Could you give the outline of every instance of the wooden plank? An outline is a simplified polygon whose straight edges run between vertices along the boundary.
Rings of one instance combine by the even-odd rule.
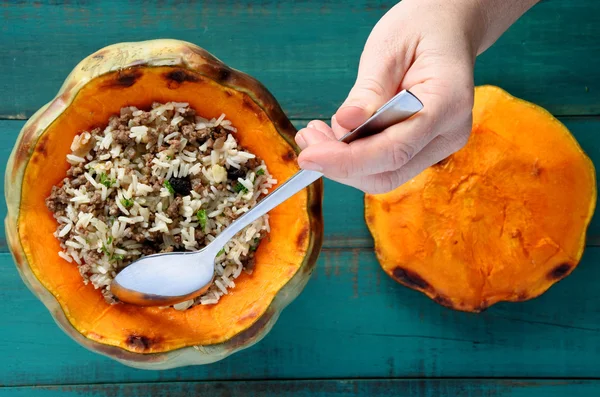
[[[600,247],[587,249],[582,262],[573,274],[550,289],[546,294],[532,301],[515,304],[500,304],[479,315],[458,312],[443,308],[421,294],[403,287],[382,273],[371,250],[324,250],[312,278],[299,298],[285,310],[270,334],[260,343],[225,360],[208,366],[182,368],[159,372],[130,369],[78,346],[58,329],[43,306],[23,286],[8,255],[0,253],[0,316],[2,322],[0,386],[129,382],[277,379],[379,378],[466,377],[599,378],[600,374],[598,363],[600,330],[600,300],[597,283],[600,278]]]
[[[325,221],[325,247],[334,248],[352,247],[357,248],[365,248],[374,246],[372,240],[364,222],[363,213],[363,193],[357,190],[326,179],[325,184],[324,215]],[[574,118],[562,118],[562,120],[572,132],[596,165],[600,163],[600,117],[576,117]],[[24,123],[23,121],[9,120],[0,120],[0,172],[3,176],[7,159],[21,127]],[[589,229],[588,245],[600,245],[600,219],[595,217]],[[7,252],[4,228],[0,232],[0,252]],[[6,215],[6,208],[3,204],[0,208],[0,219],[4,219]],[[295,120],[294,123],[298,129],[305,125],[306,121]],[[4,188],[2,184],[0,191],[4,198]]]
[[[54,96],[68,73],[85,56],[106,45],[124,41],[134,41],[165,37],[187,40],[201,45],[232,66],[258,78],[279,98],[284,109],[294,118],[329,117],[345,97],[354,80],[358,61],[364,42],[375,23],[397,0],[357,0],[340,5],[337,1],[306,0],[299,2],[282,2],[245,0],[209,2],[148,1],[54,2],[28,2],[9,0],[0,5],[0,34],[2,38],[0,89],[5,95],[0,104],[0,115],[12,118],[25,118]],[[517,95],[534,101],[561,115],[600,114],[600,108],[600,57],[594,56],[600,49],[597,0],[543,1],[512,27],[496,45],[479,59],[476,70],[476,82],[501,85]]]
[[[73,385],[66,386],[16,387],[0,388],[0,397],[42,397],[83,396],[87,397],[116,396],[138,396],[169,397],[205,396],[216,397],[236,396],[269,397],[345,397],[360,396],[379,397],[402,396],[439,397],[481,397],[485,396],[504,397],[586,397],[600,394],[600,382],[596,380],[518,380],[508,379],[494,380],[471,379],[449,380],[425,379],[389,379],[373,380],[346,379],[342,380],[259,381],[199,382],[165,382],[146,384],[135,383],[131,384]]]

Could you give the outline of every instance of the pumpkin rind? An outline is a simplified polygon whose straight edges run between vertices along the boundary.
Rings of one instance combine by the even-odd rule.
[[[365,215],[367,224],[374,239],[377,257],[384,271],[398,282],[422,292],[442,305],[458,310],[478,312],[500,301],[524,301],[538,296],[559,280],[567,276],[578,265],[585,246],[585,235],[596,205],[596,179],[594,166],[565,126],[542,108],[514,97],[496,86],[476,87],[472,134],[466,146],[445,160],[431,167],[409,182],[387,194],[365,196]]]
[[[83,130],[102,125],[123,106],[149,107],[153,101],[163,102],[170,101],[187,102],[205,117],[217,117],[222,110],[238,129],[236,137],[241,144],[264,160],[273,176],[282,182],[299,169],[296,162],[298,148],[294,142],[295,130],[272,95],[254,78],[228,67],[204,50],[192,44],[174,40],[155,40],[146,42],[117,44],[102,49],[83,60],[67,78],[56,98],[33,115],[23,128],[7,165],[5,188],[8,213],[5,224],[9,245],[22,278],[35,295],[46,305],[61,328],[83,346],[134,367],[156,369],[214,362],[255,343],[266,335],[276,321],[280,311],[300,293],[314,268],[322,242],[322,182],[315,183],[269,213],[272,232],[261,244],[256,253],[256,267],[253,275],[242,275],[236,281],[236,288],[215,306],[197,306],[181,313],[173,309],[143,308],[126,305],[109,306],[91,285],[84,286],[75,266],[58,257],[58,241],[51,235],[56,223],[43,204],[52,186],[64,178],[67,167],[65,156],[73,136]]]

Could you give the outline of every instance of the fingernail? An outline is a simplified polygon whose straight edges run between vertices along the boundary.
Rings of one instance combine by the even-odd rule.
[[[295,140],[301,150],[303,150],[308,146],[305,140],[302,135],[303,134],[298,134],[295,136]]]
[[[300,162],[299,163],[300,167],[305,170],[310,170],[320,172],[322,171],[322,167],[318,164],[313,162],[307,161],[302,161]]]

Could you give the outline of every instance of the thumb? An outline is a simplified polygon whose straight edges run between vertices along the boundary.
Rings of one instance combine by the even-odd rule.
[[[338,124],[348,130],[356,128],[370,117],[375,111],[396,94],[405,71],[396,56],[385,54],[375,46],[368,43],[374,40],[370,38],[361,56],[357,77],[356,81],[347,98],[338,110],[335,115]]]

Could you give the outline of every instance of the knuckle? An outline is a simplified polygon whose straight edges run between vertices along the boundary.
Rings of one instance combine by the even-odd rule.
[[[365,77],[356,83],[355,88],[360,91],[368,91],[379,97],[384,97],[387,91],[383,84],[376,79],[372,77]]]
[[[389,154],[389,158],[391,163],[391,167],[390,171],[397,169],[405,165],[413,158],[416,153],[416,148],[413,146],[404,142],[400,141],[393,140],[388,146]]]

